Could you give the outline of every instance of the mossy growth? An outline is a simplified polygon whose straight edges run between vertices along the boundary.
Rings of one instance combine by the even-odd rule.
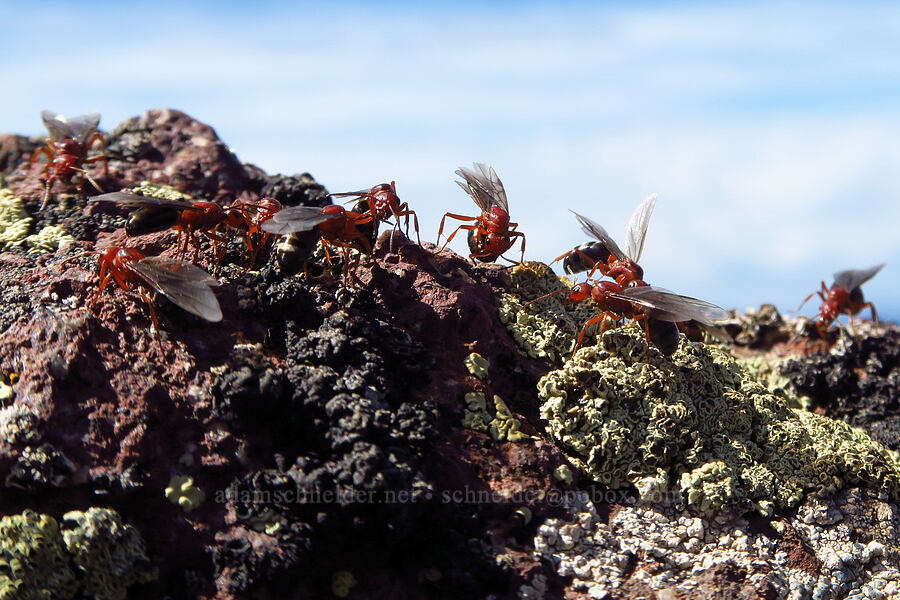
[[[85,511],[72,511],[63,515],[64,526],[63,539],[66,548],[78,572],[82,595],[99,600],[126,600],[129,586],[154,580],[157,576],[146,555],[144,542],[137,530],[123,521],[120,515],[114,510],[94,507]]]
[[[604,333],[600,345],[581,349],[562,368],[549,373],[539,383],[542,416],[548,421],[548,430],[570,455],[571,462],[597,481],[614,488],[633,486],[648,500],[677,482],[686,502],[702,510],[755,508],[771,515],[772,506],[793,508],[809,493],[823,493],[849,486],[871,487],[900,499],[900,462],[894,453],[842,422],[790,407],[786,399],[774,394],[741,367],[729,352],[718,347],[684,341],[670,358],[648,351],[642,330],[636,323]]]
[[[0,188],[0,251],[6,251],[18,248],[25,244],[28,237],[33,219],[29,217],[23,202],[9,190]]]
[[[200,488],[195,485],[192,477],[188,476],[175,475],[171,478],[169,483],[165,490],[165,497],[171,502],[179,506],[186,512],[190,512],[196,509],[205,499],[205,494]]]
[[[132,188],[132,192],[139,195],[170,200],[182,200],[189,201],[193,198],[188,194],[184,193],[169,185],[161,184],[155,184],[148,181],[143,181],[136,187]]]
[[[590,300],[574,304],[563,304],[572,285],[572,281],[558,276],[546,265],[539,262],[525,262],[514,267],[510,273],[512,283],[507,294],[501,295],[499,312],[501,320],[510,332],[523,353],[533,358],[546,358],[559,365],[571,355],[578,335],[584,324],[599,312]],[[600,327],[594,324],[586,333],[584,344],[592,343],[592,336]],[[525,308],[526,303],[551,293],[556,293]]]
[[[129,585],[151,581],[157,574],[151,567],[145,553],[143,540],[134,528],[124,523],[115,511],[103,508],[91,508],[86,512],[74,511],[64,515],[62,529],[53,517],[26,510],[22,514],[3,517],[0,521],[0,600],[72,600],[79,598],[98,600],[125,600]]]

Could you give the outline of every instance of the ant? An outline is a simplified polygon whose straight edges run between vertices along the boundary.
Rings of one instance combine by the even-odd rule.
[[[442,251],[460,230],[468,230],[468,244],[471,252],[469,256],[471,260],[477,259],[482,262],[494,262],[513,245],[516,237],[521,237],[521,257],[520,262],[524,260],[525,234],[516,230],[518,224],[510,222],[507,198],[502,183],[491,166],[481,163],[473,163],[475,171],[460,167],[455,173],[464,178],[465,182],[455,181],[474,201],[483,212],[480,216],[472,217],[446,212],[440,223],[437,242],[438,244],[447,218],[474,222],[469,225],[461,225],[451,233],[441,248]]]
[[[342,275],[346,279],[355,269],[359,262],[359,255],[354,259],[352,268],[349,251],[353,250],[367,254],[372,254],[372,244],[358,227],[372,222],[372,214],[348,211],[339,205],[330,205],[323,207],[296,206],[284,208],[262,223],[261,228],[264,232],[283,235],[302,233],[311,231],[318,227],[327,261],[331,264],[331,257],[327,246],[332,245],[343,250],[344,265]],[[293,246],[279,247],[282,260],[292,266],[304,263],[315,246],[309,243],[310,237],[304,242]]]
[[[78,116],[70,119],[48,110],[43,110],[41,114],[42,120],[50,136],[45,145],[35,151],[30,160],[31,165],[43,154],[49,160],[42,171],[45,182],[45,194],[39,211],[43,211],[48,203],[53,183],[57,179],[71,179],[76,174],[80,176],[78,182],[78,195],[82,198],[85,178],[98,190],[102,192],[101,188],[82,166],[99,161],[104,161],[104,176],[108,176],[108,158],[103,154],[88,158],[88,151],[98,141],[105,152],[105,140],[97,129],[101,117],[99,113],[92,113]]]
[[[217,244],[227,242],[226,238],[217,232],[219,225],[224,224],[229,227],[247,231],[253,227],[244,204],[239,204],[224,208],[215,202],[201,201],[192,203],[187,201],[137,195],[129,192],[113,192],[91,198],[91,202],[112,202],[127,206],[140,206],[138,210],[131,214],[125,225],[126,234],[132,237],[165,230],[171,228],[179,232],[179,239],[184,236],[177,253],[183,259],[186,255],[188,242],[194,247],[193,262],[197,260],[200,244],[196,234],[201,233],[214,242],[214,254],[218,257]]]
[[[98,255],[99,286],[90,303],[95,304],[110,281],[115,281],[124,291],[136,291],[148,305],[154,329],[158,331],[159,325],[149,292],[155,291],[161,293],[181,308],[210,322],[222,321],[223,316],[218,302],[210,286],[220,286],[220,282],[198,267],[188,262],[157,256],[144,256],[138,249],[112,246],[104,250],[84,253]]]
[[[601,334],[605,331],[608,317],[616,322],[625,318],[643,322],[648,347],[652,342],[666,355],[673,353],[677,347],[678,333],[677,327],[672,331],[671,326],[661,326],[651,333],[651,322],[675,323],[692,319],[711,326],[713,321],[727,318],[727,313],[722,308],[707,302],[646,285],[626,287],[612,281],[586,281],[571,288],[564,303],[570,304],[590,299],[596,303],[601,312],[586,322],[580,331],[574,350],[581,347],[587,328],[601,321]],[[540,297],[527,303],[523,308],[537,301],[568,290],[563,289]]]
[[[394,217],[396,221],[393,229],[400,229],[400,217],[405,217],[405,234],[408,239],[409,217],[412,216],[414,229],[417,236],[417,242],[421,245],[418,222],[415,211],[411,210],[406,202],[401,203],[396,192],[395,182],[393,181],[389,184],[383,183],[366,190],[351,192],[328,194],[332,197],[346,197],[359,198],[360,200],[354,207],[354,212],[367,212],[371,216],[374,229],[377,233],[377,223],[381,221],[387,222],[390,216]]]
[[[866,302],[860,287],[866,282],[874,277],[886,264],[883,263],[866,269],[841,271],[834,274],[834,282],[829,289],[822,280],[820,290],[814,292],[807,296],[801,304],[797,311],[816,294],[823,300],[816,323],[816,329],[822,339],[827,339],[825,333],[830,324],[838,318],[840,314],[848,314],[848,323],[852,326],[852,316],[869,307],[873,321],[877,324],[877,314],[875,308],[871,302]]]
[[[562,266],[566,272],[572,274],[589,270],[589,279],[598,268],[602,274],[616,280],[621,286],[634,285],[647,285],[643,281],[643,270],[638,264],[643,248],[650,217],[655,206],[658,194],[651,194],[636,208],[630,219],[626,236],[626,249],[624,253],[604,228],[590,219],[572,211],[582,226],[582,230],[598,241],[588,242],[556,258],[550,263],[565,259]]]

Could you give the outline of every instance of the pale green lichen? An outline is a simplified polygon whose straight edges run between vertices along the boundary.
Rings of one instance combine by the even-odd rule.
[[[572,286],[571,282],[554,274],[548,266],[539,262],[525,262],[514,267],[510,273],[511,282],[510,293],[500,295],[500,318],[512,335],[523,354],[535,358],[546,358],[559,364],[571,355],[580,331],[587,321],[598,314],[596,307],[591,301],[565,305],[566,293]],[[599,331],[599,323],[588,329],[583,344],[592,344],[594,332]],[[525,303],[555,292],[559,292],[524,308]]]
[[[28,216],[22,200],[18,198],[8,189],[0,189],[0,251],[12,250],[25,244],[31,227],[32,218]]]
[[[463,427],[473,430],[487,432],[492,418],[486,407],[486,400],[484,394],[479,392],[472,392],[465,394],[464,398],[466,406],[464,412]]]
[[[464,359],[464,363],[468,371],[477,378],[483,381],[487,380],[490,362],[480,354],[473,352]]]
[[[2,517],[0,521],[0,600],[45,600],[68,599],[74,596],[78,588],[74,573],[69,565],[69,557],[65,550],[57,521],[50,516],[27,510],[21,514]]]
[[[495,416],[489,424],[489,430],[493,438],[500,441],[520,442],[532,439],[532,437],[520,431],[521,421],[514,417],[503,400],[499,396],[495,395],[493,397],[495,408]]]
[[[357,585],[357,581],[353,574],[348,571],[336,571],[332,577],[332,592],[336,597],[343,598],[347,597],[349,595],[352,588]]]
[[[565,464],[561,464],[553,470],[553,475],[556,480],[570,485],[574,483],[574,475],[572,471],[569,466]]]
[[[154,580],[158,574],[147,559],[144,542],[137,530],[123,521],[120,515],[114,510],[94,507],[85,511],[72,511],[63,515],[64,526],[63,541],[78,572],[82,593],[87,597],[99,600],[126,600],[129,586]]]
[[[67,245],[75,241],[74,237],[66,233],[62,225],[52,225],[44,227],[41,231],[36,234],[27,236],[25,240],[29,247],[28,254],[53,253],[59,248]]]
[[[754,377],[772,393],[786,399],[792,407],[809,409],[812,403],[811,397],[804,395],[796,395],[790,379],[783,375],[783,365],[799,357],[795,355],[786,357],[771,361],[764,356],[755,356],[748,358],[736,358],[737,361],[749,375]]]
[[[894,453],[842,422],[790,407],[785,399],[766,389],[755,377],[748,375],[725,349],[685,341],[670,358],[648,352],[642,331],[636,323],[605,333],[599,346],[583,348],[560,369],[551,372],[539,382],[542,415],[548,422],[548,432],[566,449],[572,463],[599,482],[612,487],[636,486],[644,496],[652,496],[666,480],[680,483],[685,501],[705,511],[734,507],[771,512],[771,503],[779,507],[794,507],[809,493],[826,492],[849,486],[871,487],[900,498],[900,463]]]
[[[74,511],[64,515],[62,528],[53,517],[26,510],[22,514],[3,517],[0,521],[0,600],[72,600],[79,598],[98,600],[125,600],[129,586],[150,581],[157,576],[146,556],[143,540],[134,528],[124,523],[117,512],[104,508],[91,508],[86,512]]]
[[[465,395],[466,408],[464,412],[463,426],[467,428],[490,433],[493,439],[500,441],[518,442],[532,439],[532,437],[520,431],[521,421],[514,417],[504,401],[497,395],[493,395],[494,407],[494,416],[488,412],[485,395],[479,392],[472,392]]]
[[[155,184],[148,181],[143,181],[136,187],[132,188],[132,192],[139,195],[170,200],[182,200],[189,201],[193,198],[188,194],[184,193],[169,185],[161,184]]]
[[[198,487],[194,485],[193,477],[176,475],[171,478],[169,483],[165,490],[165,497],[171,502],[179,506],[186,512],[190,512],[196,509],[205,499],[205,493]]]

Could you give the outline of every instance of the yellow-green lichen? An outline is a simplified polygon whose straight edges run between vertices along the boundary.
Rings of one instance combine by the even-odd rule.
[[[463,427],[479,431],[487,432],[492,418],[488,412],[486,406],[486,400],[484,394],[479,392],[471,392],[466,394],[464,398],[466,406],[464,412]]]
[[[83,596],[100,600],[126,600],[129,586],[154,580],[157,574],[147,558],[143,539],[135,528],[125,523],[116,511],[105,508],[89,508],[86,512],[72,511],[64,515],[63,541],[78,572]]]
[[[463,424],[466,428],[490,433],[495,440],[517,442],[532,439],[532,437],[520,431],[521,424],[520,420],[514,417],[503,400],[497,395],[493,396],[495,414],[491,415],[487,408],[486,399],[483,393],[477,392],[472,392],[465,395],[466,408],[464,412]]]
[[[148,181],[142,181],[139,186],[132,188],[132,192],[139,195],[170,200],[185,200],[189,201],[193,198],[188,194],[184,193],[169,185],[159,184],[155,184]]]
[[[465,358],[464,363],[468,371],[477,378],[483,381],[487,380],[490,362],[480,354],[473,352]]]
[[[553,475],[556,480],[570,485],[574,483],[574,475],[571,470],[569,466],[565,464],[561,464],[553,470]]]
[[[157,575],[146,557],[143,540],[135,529],[124,523],[115,511],[103,508],[91,508],[85,512],[75,511],[64,514],[62,527],[53,517],[28,510],[18,515],[5,516],[0,521],[0,600],[72,600],[79,598],[98,600],[125,600],[129,586],[153,580]]]
[[[782,368],[786,363],[799,357],[791,356],[780,358],[773,362],[762,356],[755,356],[748,358],[736,358],[737,361],[749,375],[754,377],[772,393],[785,398],[792,407],[808,409],[811,405],[811,399],[806,395],[799,396],[795,395],[790,379],[783,375]]]
[[[7,189],[0,189],[0,251],[12,250],[25,244],[31,227],[32,218],[28,216],[23,202]]]
[[[41,231],[36,234],[27,236],[25,240],[29,247],[28,254],[51,253],[62,247],[75,241],[73,236],[66,233],[62,225],[52,225],[44,227]]]
[[[57,521],[49,516],[26,510],[22,514],[3,517],[0,521],[0,600],[51,600],[72,598],[78,588],[74,574],[69,565],[69,557],[65,550]]]
[[[705,511],[730,507],[772,509],[766,502],[781,507],[795,507],[807,493],[831,491],[848,486],[867,486],[900,498],[900,463],[895,454],[845,423],[790,407],[784,398],[774,394],[742,369],[730,353],[719,347],[684,341],[670,358],[648,352],[642,331],[636,323],[605,333],[599,346],[583,348],[560,369],[551,372],[539,382],[542,415],[548,422],[548,430],[567,451],[572,463],[596,480],[611,487],[635,486],[648,497],[664,480],[680,483],[685,501]]]
[[[534,358],[546,358],[559,364],[570,356],[583,325],[598,313],[592,302],[588,301],[572,304],[563,304],[567,295],[565,291],[571,288],[571,282],[554,274],[548,266],[539,262],[525,262],[514,267],[510,273],[511,280],[510,293],[501,295],[499,312],[501,320],[506,326],[524,354]],[[592,343],[592,334],[600,329],[597,324],[587,330],[584,344]],[[560,292],[539,301],[523,309],[523,304],[554,292]]]
[[[190,512],[197,508],[205,499],[205,494],[199,487],[195,486],[192,477],[176,475],[172,477],[168,485],[165,490],[165,497],[171,502],[179,506],[186,512]]]
[[[348,571],[336,571],[332,577],[332,592],[336,597],[343,598],[347,597],[350,593],[351,589],[357,584],[357,581],[353,575],[353,574]]]
[[[532,439],[530,436],[520,431],[521,421],[514,417],[503,400],[498,395],[493,396],[496,416],[491,421],[489,425],[489,430],[493,438],[500,441],[518,442]]]

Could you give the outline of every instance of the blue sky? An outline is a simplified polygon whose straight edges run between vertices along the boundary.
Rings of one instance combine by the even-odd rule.
[[[455,167],[477,161],[492,163],[506,186],[512,215],[527,236],[526,258],[547,261],[585,240],[568,208],[595,219],[621,241],[630,212],[649,192],[660,194],[641,261],[650,283],[734,309],[771,301],[787,311],[836,270],[889,264],[864,290],[885,318],[900,319],[900,225],[900,107],[900,8],[889,4],[731,3],[493,4],[330,4],[326,7],[289,4],[198,3],[187,9],[173,3],[0,3],[2,23],[16,23],[0,40],[5,92],[0,98],[0,131],[40,134],[39,110],[47,108],[69,115],[101,110],[104,129],[150,108],[174,107],[212,125],[240,158],[273,173],[309,171],[332,191],[347,191],[396,179],[399,194],[418,212],[423,238],[433,241],[443,212],[474,214],[475,206],[453,182]]]

